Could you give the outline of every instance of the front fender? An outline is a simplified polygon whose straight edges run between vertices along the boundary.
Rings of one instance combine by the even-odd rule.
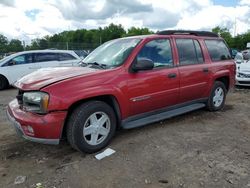
[[[121,118],[126,117],[129,109],[128,104],[127,98],[121,90],[120,88],[117,88],[107,84],[108,85],[103,85],[95,86],[90,88],[86,88],[80,89],[76,91],[70,91],[72,92],[67,91],[63,92],[63,91],[59,92],[58,90],[50,91],[50,100],[48,110],[51,111],[66,111],[74,104],[80,101],[86,100],[97,97],[104,96],[113,96],[116,100],[118,103],[120,110],[121,114]]]

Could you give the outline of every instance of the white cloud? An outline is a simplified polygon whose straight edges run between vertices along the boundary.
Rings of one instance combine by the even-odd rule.
[[[250,1],[248,0],[241,0],[240,3],[240,5],[250,5]]]
[[[214,27],[219,26],[229,28],[232,34],[234,31],[235,25],[236,23],[236,34],[246,32],[250,27],[250,20],[248,19],[250,15],[250,7],[246,6],[226,7],[214,5],[210,6],[204,7],[200,10],[191,14],[190,12],[184,11],[183,17],[178,23],[176,27],[176,28],[193,29],[210,29]]]
[[[194,29],[199,30],[204,29],[209,30],[216,26],[228,27],[233,34],[236,22],[236,33],[242,33],[250,29],[250,0],[241,0],[236,6],[232,7],[215,5],[211,0],[132,0],[128,1],[112,0],[97,0],[93,1],[73,0],[66,0],[62,1],[58,0],[0,0],[0,33],[10,38],[17,38],[22,40],[26,40],[56,33],[71,29],[92,28],[96,28],[105,26],[111,23],[122,24],[126,29],[132,26],[141,27],[148,27],[155,30],[170,29],[178,28],[179,29]]]

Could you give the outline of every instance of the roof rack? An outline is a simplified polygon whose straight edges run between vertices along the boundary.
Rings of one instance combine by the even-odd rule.
[[[212,32],[206,31],[200,31],[184,30],[163,30],[165,31],[160,31],[156,33],[159,35],[167,35],[182,34],[191,35],[200,36],[215,37],[219,37],[218,34]]]

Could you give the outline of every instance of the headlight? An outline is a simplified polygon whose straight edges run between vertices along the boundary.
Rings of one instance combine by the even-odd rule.
[[[47,113],[47,111],[49,100],[49,95],[47,93],[41,92],[25,92],[23,95],[23,109],[27,111],[32,112],[43,114]]]

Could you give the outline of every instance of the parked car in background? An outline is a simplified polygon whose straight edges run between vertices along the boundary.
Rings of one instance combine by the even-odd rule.
[[[239,64],[244,63],[243,54],[240,52],[238,52],[234,58],[235,62],[235,63]]]
[[[14,83],[17,79],[34,71],[41,68],[50,67],[73,66],[77,66],[81,59],[74,51],[58,50],[37,50],[33,51],[26,51],[13,54],[4,58],[0,60],[0,90],[7,88],[10,85]]]
[[[231,49],[231,52],[232,58],[235,58],[236,55],[239,51],[236,49]]]
[[[250,50],[245,50],[243,51],[242,52],[242,53],[244,60],[249,61],[250,59]]]
[[[235,57],[236,67],[236,85],[243,86],[250,86],[250,52],[247,50],[241,53],[237,53]]]
[[[74,51],[81,59],[85,59],[83,58],[87,57],[88,53],[84,50],[74,50]]]
[[[57,144],[64,135],[72,147],[80,151],[90,153],[95,152],[108,145],[115,133],[116,129],[122,128],[127,129],[138,127],[205,107],[212,112],[223,108],[227,93],[235,83],[235,64],[231,57],[230,52],[224,40],[214,33],[198,31],[163,31],[156,34],[116,39],[102,44],[84,59],[83,67],[74,67],[47,69],[41,69],[22,78],[15,83],[18,93],[17,97],[9,103],[7,114],[20,136],[32,141],[50,144]]]

